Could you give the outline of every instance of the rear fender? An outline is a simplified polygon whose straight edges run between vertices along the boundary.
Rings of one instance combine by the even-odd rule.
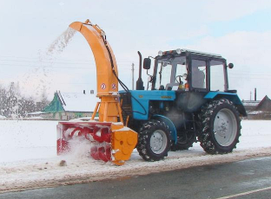
[[[233,102],[233,103],[237,108],[237,109],[242,116],[247,116],[247,115],[244,105],[243,106],[242,102],[236,93],[220,92],[209,92],[209,93],[205,95],[204,99],[211,100],[225,98]]]
[[[176,145],[177,143],[177,131],[175,126],[173,122],[168,117],[161,115],[155,115],[151,118],[153,119],[161,121],[166,123],[167,126],[169,126],[171,137],[171,138]]]

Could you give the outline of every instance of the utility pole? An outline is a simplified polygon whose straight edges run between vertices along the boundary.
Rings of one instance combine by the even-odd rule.
[[[257,88],[255,88],[254,91],[254,100],[257,101]]]
[[[134,90],[134,63],[132,63],[132,90]]]

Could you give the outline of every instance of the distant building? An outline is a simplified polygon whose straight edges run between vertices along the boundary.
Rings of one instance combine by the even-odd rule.
[[[256,108],[256,110],[265,111],[271,112],[271,102],[270,98],[266,95],[258,105]]]
[[[256,101],[254,100],[243,100],[242,102],[247,112],[255,110],[255,109],[261,101],[257,100]]]
[[[248,115],[248,119],[271,119],[271,102],[270,98],[266,95],[261,101],[243,101],[243,103],[247,111]]]
[[[56,91],[53,99],[48,106],[44,108],[42,116],[45,119],[67,120],[68,120],[81,117],[90,117],[94,111],[95,106],[99,99],[96,96],[93,91],[87,92],[83,91],[82,93],[61,93],[60,91]]]

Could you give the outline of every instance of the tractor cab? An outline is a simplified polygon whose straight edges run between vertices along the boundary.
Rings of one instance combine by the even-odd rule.
[[[186,91],[200,91],[206,93],[212,91],[219,91],[223,92],[228,91],[228,80],[226,59],[219,55],[213,54],[209,54],[195,51],[180,49],[175,50],[160,52],[155,58],[153,74],[150,79],[149,83],[151,84],[151,90],[163,90]],[[150,68],[150,59],[145,57],[143,66],[146,70]],[[229,64],[229,68],[233,68],[233,64]]]

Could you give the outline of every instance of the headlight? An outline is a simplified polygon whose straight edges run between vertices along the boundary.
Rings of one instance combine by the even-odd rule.
[[[176,53],[179,54],[183,53],[182,52],[182,51],[179,47],[177,50],[176,48]]]
[[[163,51],[159,51],[158,54],[160,56],[164,55],[163,54]]]

